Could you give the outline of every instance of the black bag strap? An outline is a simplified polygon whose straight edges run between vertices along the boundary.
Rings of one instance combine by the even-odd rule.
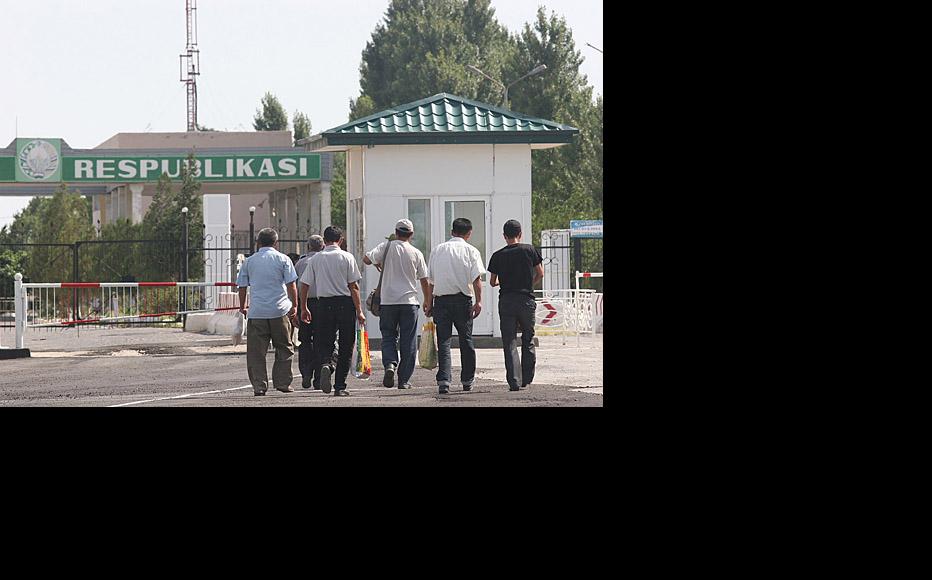
[[[379,282],[376,289],[380,295],[380,292],[382,281],[387,264],[388,253],[391,245],[393,241],[389,240],[383,253],[382,268],[380,272],[380,277]]]

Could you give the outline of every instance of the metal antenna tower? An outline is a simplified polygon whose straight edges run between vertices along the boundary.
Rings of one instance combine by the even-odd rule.
[[[200,75],[199,58],[199,51],[197,47],[197,33],[196,0],[186,0],[186,26],[187,36],[186,53],[179,55],[180,81],[187,85],[187,131],[197,131],[197,96],[196,77]]]

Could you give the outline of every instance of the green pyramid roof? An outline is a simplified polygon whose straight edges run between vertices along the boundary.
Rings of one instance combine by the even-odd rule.
[[[441,93],[421,100],[397,106],[328,130],[321,134],[327,145],[426,144],[553,143],[570,143],[573,135],[579,132],[576,128],[547,120],[530,117],[516,112],[445,93]]]

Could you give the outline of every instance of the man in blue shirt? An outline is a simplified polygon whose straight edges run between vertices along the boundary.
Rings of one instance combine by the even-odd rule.
[[[273,386],[281,392],[293,392],[291,385],[293,378],[291,360],[294,354],[292,339],[293,326],[298,306],[296,283],[297,275],[291,259],[276,250],[278,235],[274,229],[264,228],[257,235],[257,251],[244,262],[237,278],[241,314],[246,315],[248,309],[247,342],[247,372],[256,396],[265,395],[268,385],[266,355],[270,340],[275,348],[275,359],[272,371]],[[249,302],[246,306],[247,287],[249,287]]]

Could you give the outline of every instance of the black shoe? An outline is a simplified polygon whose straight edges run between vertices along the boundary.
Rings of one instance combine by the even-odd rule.
[[[394,387],[394,382],[395,368],[390,365],[385,370],[383,380],[383,386],[389,388]]]
[[[448,394],[449,392],[449,387],[444,385],[440,385],[442,386],[439,386],[439,394]]]
[[[346,389],[341,389],[337,390],[334,390],[334,396],[349,396],[349,394]]]
[[[263,396],[266,394],[265,391],[254,391],[254,396]]]
[[[411,383],[405,383],[403,384],[399,384],[397,388],[400,389],[409,389],[413,387],[409,384]]]
[[[307,389],[311,388],[313,379],[312,375],[307,375],[309,376],[302,377],[302,388]]]
[[[519,387],[516,385],[515,386],[511,386],[509,387],[509,391],[519,391]]]
[[[321,390],[325,393],[329,394],[332,388],[331,377],[331,369],[327,366],[323,366],[320,371],[321,375],[320,382],[321,380]]]
[[[463,391],[467,392],[471,391],[472,387],[472,383],[468,384],[463,384]]]
[[[528,389],[526,388],[530,386],[530,384],[525,384],[521,386],[520,389],[523,390]]]
[[[287,393],[294,392],[294,388],[290,386],[288,386],[284,388],[275,387],[276,390],[280,392]]]

